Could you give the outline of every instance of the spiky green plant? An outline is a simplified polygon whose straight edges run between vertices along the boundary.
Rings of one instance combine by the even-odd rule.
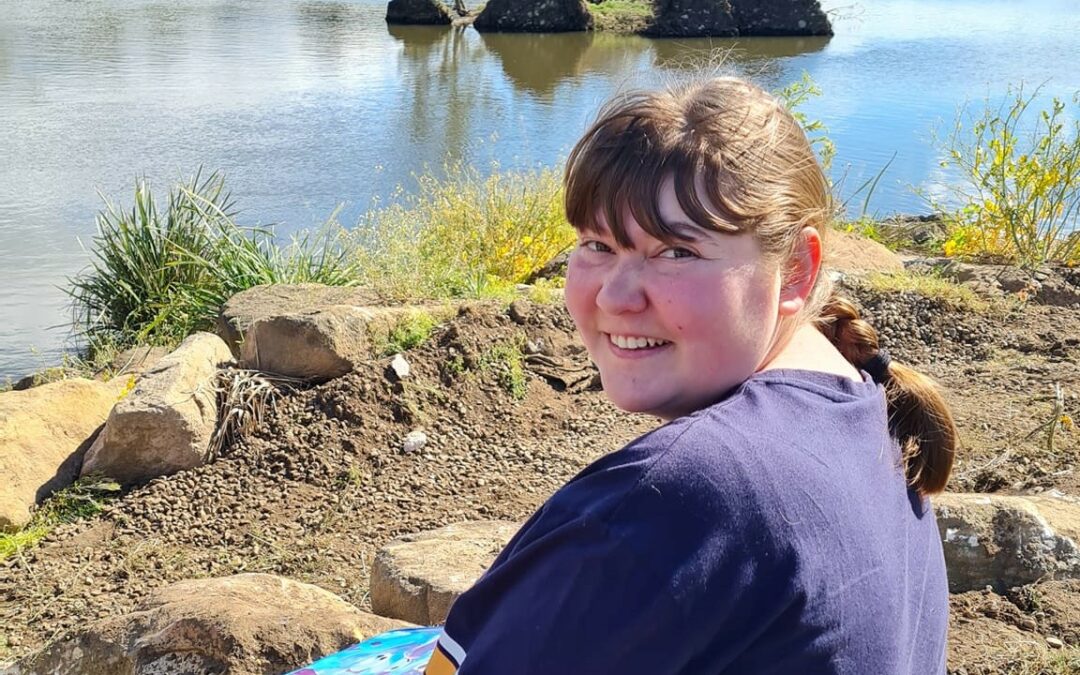
[[[162,209],[145,179],[136,180],[133,206],[127,211],[107,200],[97,219],[97,232],[92,242],[90,268],[69,282],[76,329],[86,337],[92,354],[101,345],[157,344],[171,346],[193,332],[211,327],[222,304],[236,292],[261,284],[315,282],[330,285],[354,285],[360,281],[352,241],[333,217],[320,231],[301,233],[284,247],[278,245],[271,230],[238,226],[233,219],[237,213],[221,172],[204,176],[200,169],[193,177],[171,188]]]

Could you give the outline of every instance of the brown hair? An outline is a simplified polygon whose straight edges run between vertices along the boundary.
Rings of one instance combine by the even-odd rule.
[[[803,227],[812,226],[824,237],[834,209],[829,185],[801,128],[787,109],[772,96],[748,82],[734,78],[715,78],[679,84],[657,91],[638,91],[621,94],[605,105],[568,158],[564,180],[566,215],[577,230],[597,232],[601,216],[619,246],[631,247],[623,216],[628,212],[641,229],[654,238],[674,244],[682,234],[664,222],[658,210],[658,195],[664,182],[671,180],[681,209],[702,229],[723,233],[751,233],[767,257],[781,265],[791,258]],[[924,495],[943,491],[952,466],[958,436],[950,411],[932,380],[908,367],[891,362],[885,382],[890,431],[901,443],[908,482]],[[813,323],[854,366],[861,368],[879,352],[877,333],[860,317],[852,302],[834,296],[827,274],[818,274],[802,319]],[[704,195],[694,185],[703,179]]]

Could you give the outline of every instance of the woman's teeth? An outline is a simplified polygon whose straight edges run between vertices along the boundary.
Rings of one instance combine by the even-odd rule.
[[[668,341],[658,339],[643,337],[615,335],[609,335],[610,342],[623,349],[638,349],[649,348],[668,344]]]

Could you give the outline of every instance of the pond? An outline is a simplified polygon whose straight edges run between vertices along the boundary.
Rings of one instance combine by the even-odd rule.
[[[334,212],[347,225],[401,184],[408,191],[412,174],[456,158],[482,166],[521,167],[558,164],[603,100],[620,86],[654,82],[722,55],[727,66],[775,89],[808,72],[825,93],[804,106],[807,114],[826,123],[838,150],[833,172],[843,194],[890,164],[869,205],[873,214],[927,210],[911,186],[932,189],[943,180],[930,136],[936,123],[951,120],[964,101],[1001,96],[1010,83],[1043,84],[1043,95],[1067,97],[1080,88],[1080,15],[1072,0],[835,0],[822,3],[834,18],[835,37],[718,40],[652,39],[608,34],[482,35],[470,29],[386,26],[384,3],[371,0],[175,0],[29,0],[6,4],[0,19],[0,288],[0,381],[55,363],[69,338],[65,281],[84,267],[102,196],[129,207],[135,176],[145,176],[162,189],[201,166],[224,170],[245,224],[275,224],[279,234],[319,225]]]

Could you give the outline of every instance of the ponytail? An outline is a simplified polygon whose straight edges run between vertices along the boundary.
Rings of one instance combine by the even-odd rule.
[[[890,432],[900,443],[908,483],[922,495],[936,494],[944,490],[952,467],[958,439],[957,430],[948,406],[934,382],[928,377],[905,365],[891,361],[885,352],[879,348],[877,333],[870,324],[861,319],[855,306],[846,299],[834,296],[824,306],[815,325],[855,367],[865,370],[885,387]]]

